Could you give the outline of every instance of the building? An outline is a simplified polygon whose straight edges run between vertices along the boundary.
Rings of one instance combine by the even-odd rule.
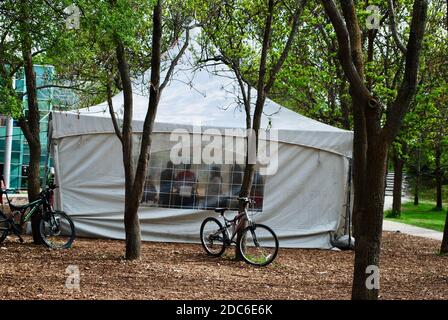
[[[40,139],[42,148],[41,163],[41,177],[44,174],[45,162],[47,158],[47,142],[48,120],[50,112],[55,108],[74,104],[75,98],[73,91],[57,88],[43,88],[38,91],[38,100],[41,117],[40,124]],[[29,148],[25,137],[14,119],[13,123],[12,146],[10,177],[10,188],[21,189],[26,189],[27,185],[27,171],[29,160]],[[51,84],[55,75],[55,67],[48,65],[35,65],[36,81],[37,87],[46,86]],[[5,156],[6,130],[7,117],[0,114],[0,172],[3,173],[3,169]],[[25,112],[28,110],[24,71],[19,71],[15,77],[15,87],[17,92],[23,94],[23,104]]]

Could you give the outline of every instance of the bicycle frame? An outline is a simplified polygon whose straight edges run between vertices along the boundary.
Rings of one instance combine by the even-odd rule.
[[[70,248],[76,236],[73,222],[68,215],[61,211],[53,211],[53,203],[54,189],[58,187],[53,184],[44,188],[39,194],[36,200],[24,205],[16,205],[12,203],[8,193],[12,189],[0,190],[0,196],[6,195],[7,202],[12,214],[5,215],[1,210],[0,229],[0,243],[5,240],[9,233],[13,234],[18,237],[22,244],[25,240],[22,238],[24,223],[28,222],[32,217],[38,218],[36,227],[38,228],[33,231],[33,238],[36,230],[42,241],[47,247],[56,249]],[[58,242],[52,238],[62,236]]]
[[[12,203],[11,204],[11,199],[9,198],[7,190],[3,191],[0,192],[3,194],[5,194],[9,208],[10,208],[11,212],[15,211],[19,211],[21,214],[20,220],[20,224],[26,223],[26,222],[30,220],[32,216],[36,213],[41,205],[45,206],[44,207],[44,210],[51,210],[51,206],[45,194],[41,194],[40,198],[36,200],[22,206],[17,206]],[[29,208],[31,208],[31,210],[25,215],[24,216],[24,212]]]
[[[227,248],[235,244],[237,255],[241,255],[242,260],[251,265],[258,266],[265,266],[271,263],[275,258],[278,252],[279,244],[277,236],[271,228],[263,224],[255,223],[252,212],[255,206],[255,201],[247,197],[238,197],[240,204],[237,214],[231,220],[224,215],[228,209],[223,207],[215,208],[215,212],[219,213],[221,220],[214,217],[207,217],[202,223],[200,229],[200,236],[202,245],[207,254],[216,257],[222,256]],[[229,230],[233,227],[232,231]]]
[[[223,212],[221,215],[223,218],[225,223],[224,227],[226,235],[231,244],[236,242],[233,240],[238,233],[238,228],[240,219],[245,218],[250,226],[251,225],[253,224],[253,220],[251,218],[248,214],[248,209],[249,203],[247,203],[243,211],[239,211],[237,215],[232,219],[227,219]],[[234,226],[234,230],[231,236],[230,235],[229,228],[231,227]]]

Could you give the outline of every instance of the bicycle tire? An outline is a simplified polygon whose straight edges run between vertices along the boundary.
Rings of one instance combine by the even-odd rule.
[[[76,233],[74,224],[70,217],[64,212],[60,211],[56,211],[50,213],[50,212],[43,214],[39,224],[39,230],[41,238],[46,246],[53,249],[67,249],[71,247],[76,236]],[[54,217],[59,216],[64,219],[66,223],[65,227],[69,234],[67,235],[63,235],[67,240],[67,241],[60,245],[56,245],[55,242],[51,241],[50,236],[56,236],[62,235],[62,229],[61,231],[60,226]]]
[[[259,224],[254,224],[254,225],[246,227],[243,231],[238,243],[238,248],[244,261],[249,264],[255,266],[261,267],[266,266],[273,262],[276,257],[278,253],[279,245],[278,239],[276,235],[272,229],[265,225]],[[273,242],[273,246],[270,245],[263,247],[260,244],[262,238],[264,242]],[[254,256],[253,257],[253,253],[261,252],[262,258]],[[267,255],[263,252],[269,250],[269,254]],[[245,242],[249,239],[249,243]]]
[[[1,243],[5,240],[8,235],[9,231],[9,224],[8,219],[4,213],[0,211],[0,228],[2,228],[5,230],[0,230],[0,243]]]
[[[219,220],[213,217],[208,217],[203,221],[201,225],[200,232],[201,243],[203,247],[207,254],[213,256],[217,257],[221,256],[224,252],[226,247],[225,241],[226,237],[225,232],[222,225]],[[209,237],[213,234],[208,234],[208,240],[212,242],[208,244],[213,246],[215,240],[217,243],[217,251],[212,251],[207,244],[206,239],[203,237],[207,235],[204,234],[205,227],[210,222],[212,230],[215,234],[215,238],[214,240]],[[220,239],[218,234],[222,237]],[[214,223],[217,226],[213,226]]]

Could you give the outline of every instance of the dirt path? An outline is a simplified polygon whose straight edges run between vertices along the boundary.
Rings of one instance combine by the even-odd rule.
[[[20,245],[15,238],[9,238],[0,248],[1,259],[0,270],[0,299],[231,299],[349,299],[352,275],[353,253],[318,250],[282,249],[276,262],[269,267],[259,269],[231,260],[232,252],[228,252],[224,258],[210,258],[204,254],[200,245],[156,243],[143,243],[143,258],[135,263],[122,260],[124,245],[123,241],[78,239],[73,249],[66,251],[54,251],[31,245],[29,237],[26,244]],[[385,299],[448,299],[448,257],[435,255],[439,245],[438,241],[399,234],[385,233],[383,242],[381,290],[381,297]],[[81,273],[80,284],[81,292],[73,292],[65,289],[66,269],[68,265],[77,265]]]

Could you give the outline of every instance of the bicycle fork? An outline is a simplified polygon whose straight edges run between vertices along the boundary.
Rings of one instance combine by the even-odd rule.
[[[260,245],[257,238],[253,227],[251,227],[250,229],[250,233],[251,232],[254,244],[256,247],[260,247]]]

